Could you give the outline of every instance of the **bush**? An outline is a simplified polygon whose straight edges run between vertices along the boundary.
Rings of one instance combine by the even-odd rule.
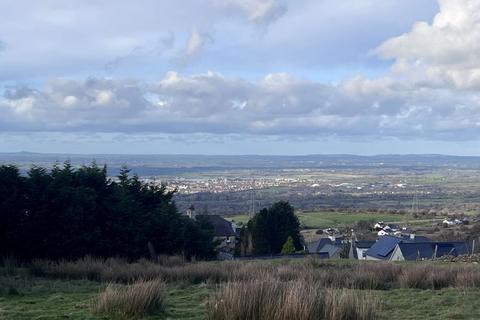
[[[163,281],[159,280],[144,281],[140,280],[126,287],[112,284],[109,284],[104,291],[100,293],[94,302],[92,309],[95,314],[111,316],[118,316],[138,318],[156,311],[162,311],[165,306],[166,285]]]
[[[284,255],[286,255],[290,254],[295,253],[295,246],[293,240],[293,238],[289,236],[283,246],[282,249],[281,253]]]

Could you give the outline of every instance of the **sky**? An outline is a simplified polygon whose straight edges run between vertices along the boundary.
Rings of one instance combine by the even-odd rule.
[[[438,153],[464,155],[480,155],[480,0],[138,0],[44,0],[0,0],[0,152],[16,152],[184,154],[325,154],[329,153],[374,154]]]

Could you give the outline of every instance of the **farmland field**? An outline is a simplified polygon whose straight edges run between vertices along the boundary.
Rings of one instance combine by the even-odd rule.
[[[338,212],[333,212],[318,211],[314,212],[310,212],[296,213],[301,223],[304,228],[312,228],[314,229],[332,227],[351,226],[360,221],[374,221],[397,222],[401,221],[406,222],[415,221],[410,215],[404,214],[393,214],[371,213],[360,213]],[[225,216],[229,219],[231,219],[238,223],[246,223],[249,219],[248,215],[241,215]]]

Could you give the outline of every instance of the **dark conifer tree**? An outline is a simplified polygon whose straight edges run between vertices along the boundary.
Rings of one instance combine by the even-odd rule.
[[[300,224],[298,219],[294,212],[294,209],[288,202],[282,201],[274,204],[269,208],[263,209],[252,218],[248,224],[248,232],[250,233],[253,244],[253,250],[255,254],[277,254],[281,252],[282,247],[289,237],[292,237],[295,248],[298,250],[302,248],[302,244],[300,234]]]
[[[59,259],[64,258],[71,259],[91,255],[104,257],[120,256],[132,259],[148,256],[147,243],[151,242],[160,254],[184,254],[188,256],[207,257],[211,256],[213,249],[212,241],[213,233],[209,227],[179,214],[173,199],[174,192],[168,192],[165,186],[142,182],[138,176],[130,176],[128,168],[122,168],[117,182],[108,178],[106,166],[99,168],[96,163],[76,169],[68,161],[62,166],[56,164],[50,171],[40,167],[33,167],[25,176],[21,176],[19,170],[14,166],[0,166],[0,256],[10,255],[26,260],[38,258]]]

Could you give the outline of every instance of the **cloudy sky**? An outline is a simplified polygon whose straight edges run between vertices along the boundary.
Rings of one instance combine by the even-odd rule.
[[[86,153],[200,153],[204,154],[429,153],[480,155],[480,0],[138,0],[44,0],[0,0],[0,152],[17,151]]]

